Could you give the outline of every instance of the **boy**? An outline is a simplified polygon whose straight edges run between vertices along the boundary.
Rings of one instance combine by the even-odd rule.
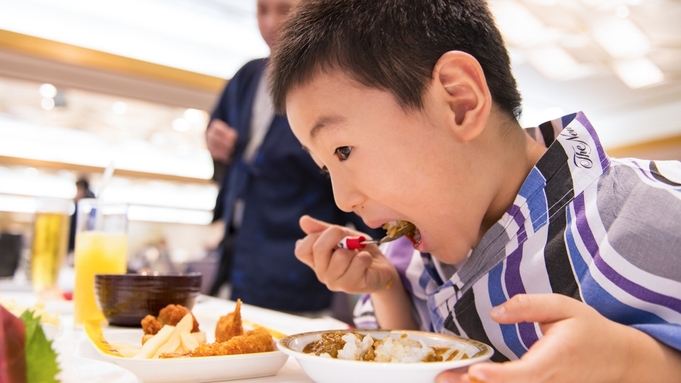
[[[493,363],[476,364],[464,372],[449,371],[440,375],[437,382],[681,382],[681,229],[681,167],[677,164],[607,158],[589,121],[582,113],[567,116],[527,132],[518,125],[520,101],[504,44],[483,0],[312,0],[303,2],[286,26],[271,63],[274,105],[287,113],[293,131],[318,165],[331,176],[336,203],[344,211],[355,211],[371,228],[393,221],[410,221],[418,229],[380,250],[372,245],[361,251],[335,248],[340,239],[357,233],[303,216],[300,223],[307,236],[297,243],[296,254],[330,289],[367,294],[368,300],[360,301],[358,326],[373,316],[382,328],[418,329],[456,334],[486,342],[496,349]]]

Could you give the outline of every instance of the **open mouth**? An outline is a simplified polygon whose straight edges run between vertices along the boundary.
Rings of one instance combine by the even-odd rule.
[[[395,239],[405,235],[414,245],[419,244],[421,240],[421,236],[420,232],[416,226],[410,222],[402,220],[398,220],[385,223],[382,227],[386,230],[386,236]]]

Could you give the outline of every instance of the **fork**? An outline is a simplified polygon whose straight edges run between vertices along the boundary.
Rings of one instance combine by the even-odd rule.
[[[392,241],[393,241],[411,232],[415,229],[415,225],[409,223],[401,228],[392,236],[385,236],[379,240],[375,240],[369,239],[363,236],[353,237],[345,237],[336,245],[335,249],[345,249],[356,250],[365,248],[367,244],[376,244],[378,245]]]

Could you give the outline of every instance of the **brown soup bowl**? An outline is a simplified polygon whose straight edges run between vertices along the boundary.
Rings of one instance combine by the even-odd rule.
[[[160,310],[170,304],[181,305],[191,310],[200,292],[202,277],[201,273],[170,273],[166,274],[95,274],[95,290],[97,302],[101,311],[111,325],[130,327],[141,327],[141,320],[147,315],[158,316]]]

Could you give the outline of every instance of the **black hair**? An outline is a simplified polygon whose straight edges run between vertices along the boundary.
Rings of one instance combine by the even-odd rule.
[[[76,185],[85,189],[89,189],[89,183],[87,179],[83,178],[79,178],[76,182]]]
[[[309,83],[318,73],[330,70],[339,70],[364,86],[390,92],[404,109],[422,109],[424,94],[436,63],[444,53],[454,50],[466,52],[474,57],[481,64],[494,104],[508,116],[517,119],[521,110],[521,98],[511,71],[509,56],[485,0],[302,0],[283,27],[278,44],[269,63],[272,73],[271,88],[274,105],[278,112],[284,113],[287,94],[294,88]]]

